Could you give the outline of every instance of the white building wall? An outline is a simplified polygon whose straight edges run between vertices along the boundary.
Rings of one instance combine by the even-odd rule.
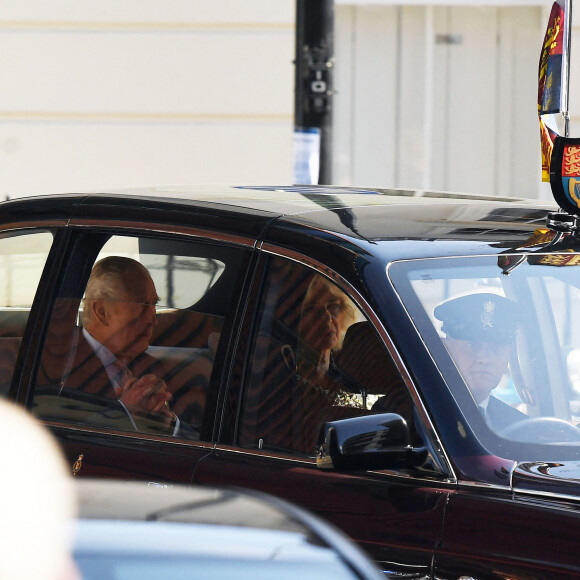
[[[123,186],[211,182],[230,183],[288,183],[291,178],[294,72],[294,28],[295,6],[293,0],[163,0],[90,1],[86,0],[21,0],[0,2],[0,198],[58,191],[72,191]]]
[[[294,84],[295,0],[99,0],[0,0],[0,198],[58,191],[94,190],[127,186],[213,182],[282,184],[291,182]],[[549,188],[541,183],[536,99],[537,65],[551,0],[430,0],[335,0],[335,68],[333,184],[469,191],[486,194],[549,197]],[[580,135],[580,75],[575,75],[573,59],[570,99],[573,135]]]
[[[541,180],[537,110],[537,68],[550,3],[514,6],[493,4],[451,3],[464,5],[395,5],[391,2],[355,3],[339,0],[336,7],[336,78],[337,93],[334,103],[334,179],[335,183],[373,186],[390,185],[399,187],[472,192],[481,194],[536,197],[544,196]]]

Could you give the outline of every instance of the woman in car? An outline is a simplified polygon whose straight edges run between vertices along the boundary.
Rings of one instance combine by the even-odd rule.
[[[327,279],[320,275],[315,275],[309,285],[303,302],[299,328],[299,343],[297,357],[297,366],[298,374],[305,380],[315,385],[323,385],[334,367],[334,355],[340,348],[348,327],[356,320],[357,309],[352,302],[340,289]]]

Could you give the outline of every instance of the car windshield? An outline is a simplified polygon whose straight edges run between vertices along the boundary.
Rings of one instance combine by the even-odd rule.
[[[521,450],[523,445],[542,445],[542,453],[555,457],[572,455],[580,444],[580,313],[580,254],[566,252],[561,254],[525,253],[412,260],[390,264],[388,274],[466,419],[481,440],[501,442],[516,442]]]

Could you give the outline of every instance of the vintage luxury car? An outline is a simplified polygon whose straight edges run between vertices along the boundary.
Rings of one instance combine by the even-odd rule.
[[[361,550],[341,533],[321,520],[288,503],[265,494],[231,489],[177,486],[157,487],[138,482],[81,479],[77,485],[80,511],[75,527],[74,558],[83,580],[154,580],[167,577],[175,580],[239,578],[256,580],[276,578],[287,580],[376,580],[381,578],[380,571],[371,564]]]
[[[303,506],[331,522],[359,543],[390,577],[451,579],[580,577],[580,427],[580,243],[577,219],[557,212],[556,205],[516,199],[395,190],[346,189],[335,187],[200,187],[196,189],[165,188],[23,199],[0,203],[0,389],[45,422],[61,442],[76,476],[138,479],[162,485],[175,483],[228,484],[265,491]],[[144,354],[171,395],[166,412],[145,413],[122,400],[127,386],[115,385],[112,375],[95,387],[98,366],[106,364],[94,348],[86,350],[87,312],[121,304],[131,305],[136,318],[151,317]],[[157,294],[153,299],[103,296],[82,300],[95,262],[110,256],[129,258],[146,267]]]

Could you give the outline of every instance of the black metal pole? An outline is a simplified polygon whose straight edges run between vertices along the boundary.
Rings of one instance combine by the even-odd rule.
[[[318,183],[331,184],[332,154],[332,91],[334,16],[334,0],[296,0],[296,48],[295,71],[295,132],[310,132],[320,137]]]

